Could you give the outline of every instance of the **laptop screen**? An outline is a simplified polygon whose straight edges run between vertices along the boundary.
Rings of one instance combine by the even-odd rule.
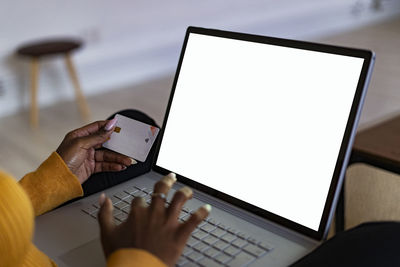
[[[341,147],[364,61],[363,58],[230,38],[194,33],[189,33],[187,38],[177,75],[157,160],[156,165],[185,177],[195,182],[316,231],[319,227]]]

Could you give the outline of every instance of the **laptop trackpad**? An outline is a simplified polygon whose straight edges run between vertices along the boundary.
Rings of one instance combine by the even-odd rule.
[[[106,264],[101,245],[99,237],[95,239],[75,248],[64,254],[58,257],[68,266],[81,267],[97,267],[106,266]]]

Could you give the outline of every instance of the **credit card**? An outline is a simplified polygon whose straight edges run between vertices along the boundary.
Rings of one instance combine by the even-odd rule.
[[[159,128],[127,117],[119,114],[116,114],[117,122],[113,132],[109,140],[103,143],[103,147],[114,151],[119,153],[130,157],[138,161],[142,162],[146,161],[148,155],[151,148],[154,143],[159,132]]]

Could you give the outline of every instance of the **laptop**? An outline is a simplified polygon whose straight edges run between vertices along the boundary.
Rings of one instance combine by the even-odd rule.
[[[113,200],[115,222],[119,223],[125,220],[130,203],[134,197],[141,196],[150,201],[153,184],[169,172],[176,172],[178,180],[169,195],[169,199],[177,189],[185,185],[193,188],[194,198],[187,202],[178,220],[185,221],[193,211],[205,203],[211,204],[213,209],[209,217],[196,228],[189,240],[177,265],[182,266],[288,266],[312,251],[327,237],[342,183],[374,62],[374,52],[364,50],[195,27],[189,27],[186,33],[153,164],[150,172],[108,189],[104,192]],[[101,248],[97,215],[99,194],[94,194],[36,218],[35,244],[61,266],[106,266]]]

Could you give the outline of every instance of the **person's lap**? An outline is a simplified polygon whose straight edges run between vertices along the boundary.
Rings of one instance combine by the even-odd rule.
[[[292,265],[293,267],[332,266],[339,266],[343,267],[350,266],[400,266],[400,254],[398,253],[397,244],[400,239],[400,223],[394,222],[382,222],[378,223],[367,223],[338,234]],[[153,145],[146,162],[138,162],[137,164],[129,166],[126,170],[119,172],[109,172],[97,173],[91,176],[82,186],[86,196],[102,191],[110,187],[141,175],[149,171],[155,154],[156,145]],[[156,122],[146,114],[137,110],[127,109],[118,112],[110,116],[108,119],[114,118],[115,114],[120,114],[145,123],[157,126]]]
[[[330,266],[352,267],[361,266],[365,267],[374,266],[400,266],[399,242],[400,240],[400,222],[372,222],[363,224],[343,232],[339,233],[334,237],[324,243],[312,252],[291,266],[297,267]]]

